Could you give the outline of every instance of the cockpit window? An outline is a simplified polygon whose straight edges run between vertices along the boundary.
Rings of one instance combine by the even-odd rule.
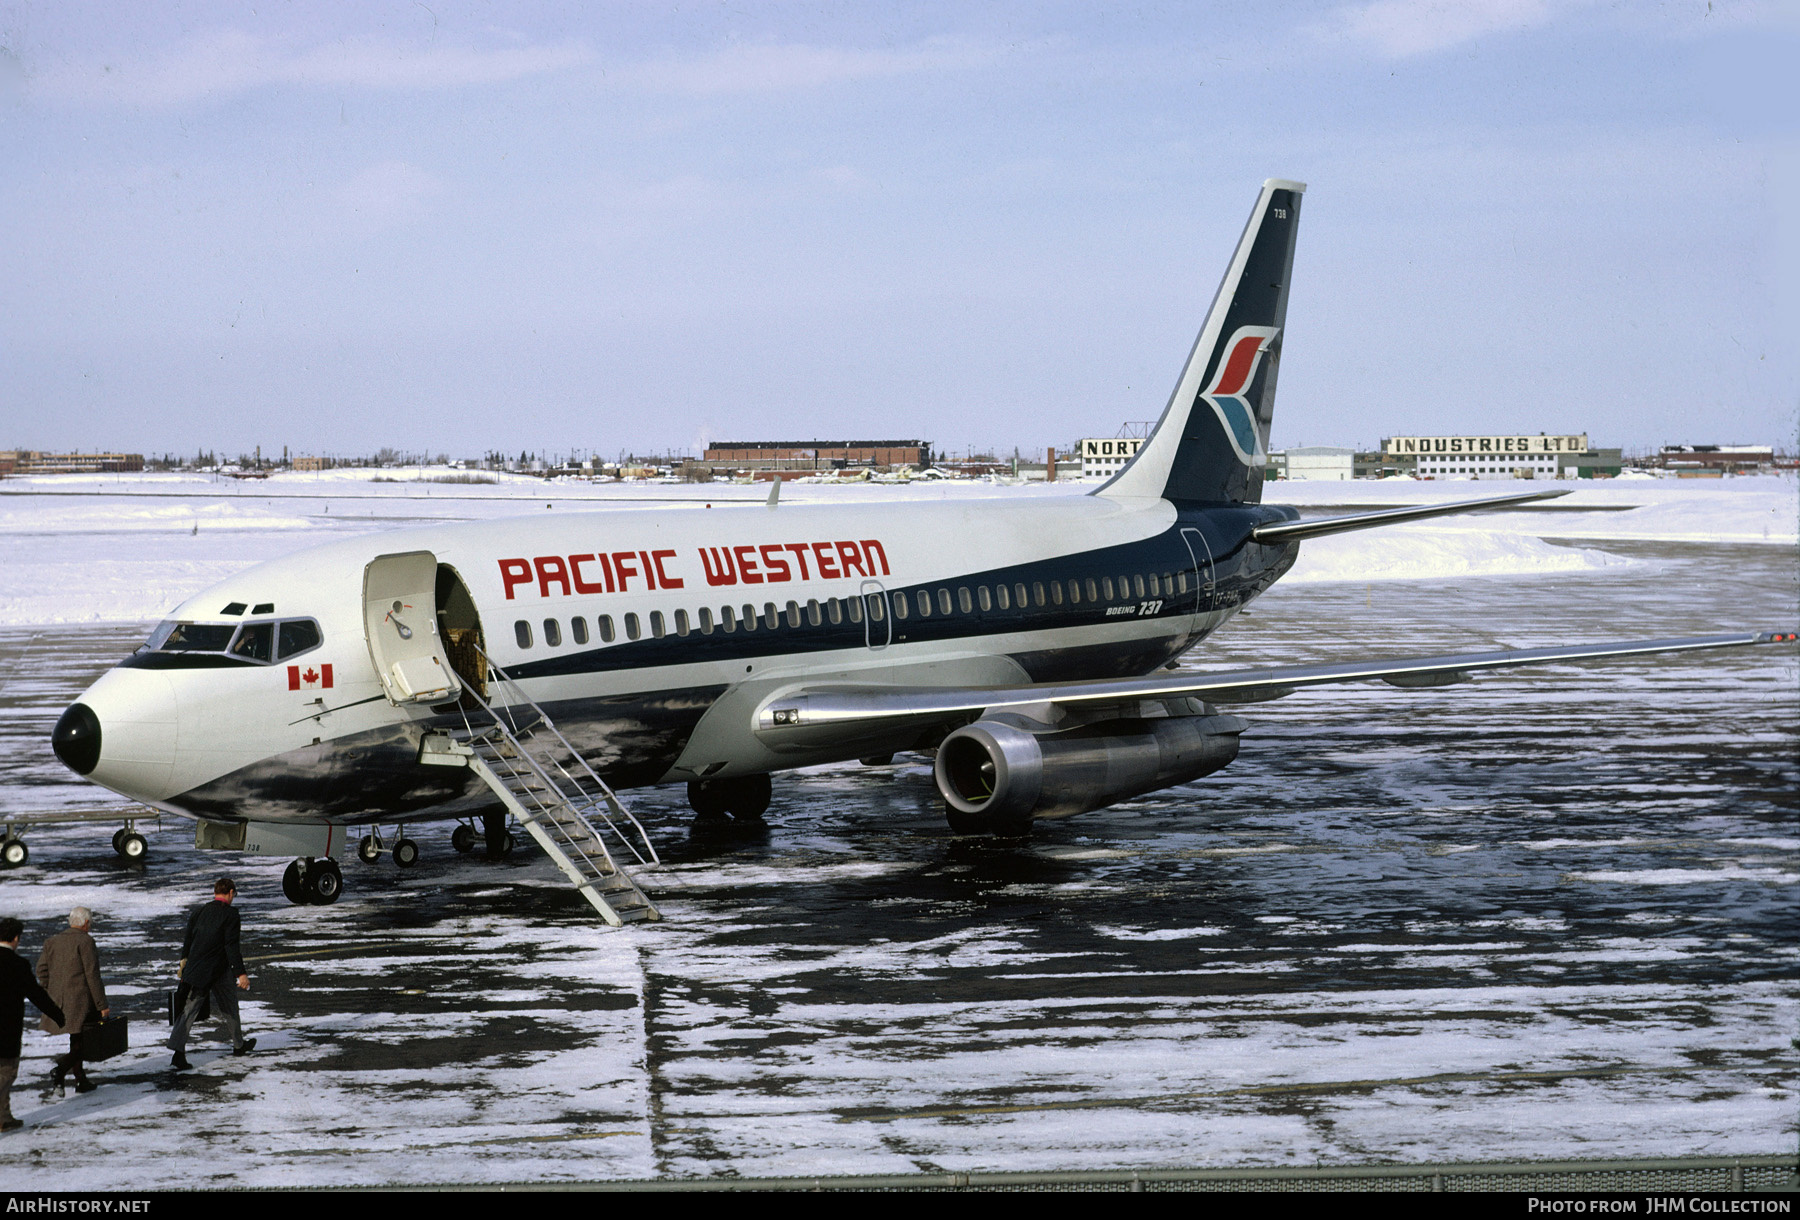
[[[237,628],[235,624],[184,623],[173,623],[172,628],[157,647],[159,651],[221,652],[225,650]]]
[[[266,664],[273,659],[274,623],[250,623],[241,628],[228,651],[231,655]]]
[[[321,645],[322,638],[318,623],[309,619],[283,621],[279,626],[279,657],[284,660]]]
[[[315,619],[253,622],[245,625],[164,621],[154,630],[138,654],[222,654],[233,659],[259,664],[268,664],[279,658],[283,660],[321,646],[322,634]]]

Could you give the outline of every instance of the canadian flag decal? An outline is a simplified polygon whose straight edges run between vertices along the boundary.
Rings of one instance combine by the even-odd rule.
[[[288,665],[287,670],[289,690],[329,689],[333,687],[333,676],[332,665],[328,663],[316,666]]]

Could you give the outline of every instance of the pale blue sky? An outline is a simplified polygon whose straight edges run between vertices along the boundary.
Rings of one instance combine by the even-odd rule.
[[[687,449],[709,437],[924,436],[944,448],[1037,449],[1159,414],[1262,178],[1307,181],[1274,444],[1364,444],[1396,432],[1589,431],[1596,443],[1795,442],[1800,385],[1795,297],[1796,91],[1800,25],[1786,5],[1508,0],[1146,5],[703,5],[417,3],[120,5],[0,3],[0,446],[297,452]]]

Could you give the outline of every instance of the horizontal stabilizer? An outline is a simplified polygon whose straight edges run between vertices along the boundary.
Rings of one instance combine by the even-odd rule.
[[[1445,504],[1407,507],[1336,517],[1279,523],[1257,527],[1251,532],[1254,541],[1267,544],[1298,541],[1340,533],[1438,517],[1506,507],[1569,495],[1570,491],[1565,489],[1534,492]]]
[[[1800,632],[1753,632],[1663,639],[1205,673],[1164,673],[1153,677],[1001,687],[944,688],[834,685],[779,693],[759,707],[754,728],[760,738],[778,750],[786,741],[816,743],[841,733],[847,736],[881,722],[951,720],[964,715],[1053,704],[1087,704],[1187,697],[1226,702],[1251,702],[1281,697],[1302,686],[1376,680],[1409,688],[1455,683],[1472,671],[1528,665],[1795,642]]]

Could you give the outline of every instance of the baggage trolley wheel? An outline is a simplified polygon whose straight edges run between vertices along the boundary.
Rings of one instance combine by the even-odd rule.
[[[20,867],[26,863],[29,857],[29,852],[24,841],[15,837],[10,837],[0,842],[0,866],[8,869]]]
[[[396,865],[402,868],[409,868],[417,862],[419,855],[419,848],[415,841],[408,838],[402,837],[397,839],[392,849],[392,856]]]

